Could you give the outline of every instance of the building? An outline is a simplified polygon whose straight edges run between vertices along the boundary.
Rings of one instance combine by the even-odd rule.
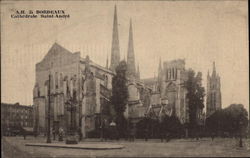
[[[139,120],[145,116],[146,111],[149,106],[150,102],[150,92],[151,92],[150,88],[144,85],[140,80],[140,76],[139,63],[136,70],[134,47],[133,38],[133,34],[132,19],[130,19],[129,30],[128,46],[127,53],[127,70],[126,74],[128,91],[128,102],[126,110],[124,115],[127,118],[132,122],[136,123]],[[118,32],[117,13],[116,7],[115,5],[114,20],[113,27],[111,57],[110,70],[114,72],[115,74],[115,68],[118,64],[120,61],[120,53]]]
[[[41,62],[36,64],[36,82],[34,88],[34,111],[35,115],[34,124],[34,129],[42,133],[46,132],[48,120],[48,90],[50,85],[50,102],[51,108],[50,123],[57,132],[60,126],[66,131],[72,126],[77,129],[81,128],[84,137],[88,133],[100,127],[101,121],[100,117],[105,118],[104,114],[110,115],[112,108],[110,101],[112,90],[112,79],[115,74],[115,69],[118,65],[120,61],[120,53],[119,42],[118,23],[116,6],[115,6],[112,38],[111,55],[111,61],[109,66],[107,57],[106,67],[103,67],[90,60],[88,56],[85,58],[80,57],[80,52],[73,53],[56,43],[52,46]],[[132,20],[130,20],[130,25],[128,47],[128,54],[127,58],[128,64],[127,82],[129,95],[127,112],[126,110],[125,115],[129,118],[139,118],[144,117],[144,114],[150,102],[149,97],[150,93],[150,89],[145,87],[139,79],[140,78],[139,65],[138,66],[137,71],[135,67],[135,59],[133,43]],[[71,103],[75,108],[72,122],[70,109]],[[49,81],[49,74],[50,76],[50,84]],[[72,99],[75,100],[73,104]]]
[[[207,79],[207,85],[206,102],[206,117],[208,117],[212,114],[217,110],[221,109],[222,104],[221,101],[220,78],[220,77],[216,72],[215,62],[213,62],[213,70],[211,76],[210,75],[208,70]]]
[[[96,125],[96,117],[98,117],[102,108],[101,106],[107,103],[111,94],[113,72],[108,69],[97,64],[90,60],[88,56],[84,58],[80,57],[80,53],[78,52],[73,53],[56,43],[50,48],[50,49],[41,62],[36,64],[36,80],[34,88],[33,97],[35,118],[34,121],[34,128],[36,131],[44,133],[47,129],[48,117],[48,100],[49,76],[50,74],[50,100],[51,114],[50,118],[52,127],[57,131],[61,127],[66,131],[72,126],[77,129],[81,129],[84,137],[87,132],[94,130]],[[75,106],[73,121],[71,119],[71,111],[69,110],[70,106]],[[69,103],[73,99],[75,103]]]
[[[32,106],[20,105],[19,103],[13,104],[1,103],[1,126],[3,129],[10,128],[17,128],[21,127],[26,128],[32,128],[33,126],[33,108]]]
[[[36,64],[36,80],[33,93],[34,109],[35,118],[34,119],[34,130],[45,134],[48,124],[48,118],[50,118],[52,127],[57,131],[61,127],[66,131],[71,128],[80,129],[84,137],[90,132],[100,127],[104,118],[108,118],[112,111],[112,106],[110,100],[112,93],[112,79],[115,74],[115,69],[118,65],[120,61],[120,53],[119,38],[117,10],[115,5],[114,14],[111,53],[111,57],[110,66],[107,58],[105,67],[99,65],[93,61],[87,56],[83,59],[80,55],[80,52],[73,53],[56,43],[51,48],[42,60]],[[136,70],[136,64],[133,39],[133,32],[132,21],[130,18],[127,57],[127,73],[126,73],[128,92],[128,101],[126,110],[124,116],[134,123],[137,122],[148,114],[155,110],[160,116],[163,112],[168,115],[176,115],[182,123],[187,123],[189,119],[188,116],[188,108],[186,96],[187,91],[184,84],[187,79],[187,72],[185,68],[185,61],[180,59],[171,61],[165,61],[162,68],[161,60],[159,63],[158,77],[147,79],[140,79],[140,72],[138,62]],[[49,117],[48,113],[49,97],[50,99],[51,114]]]
[[[180,59],[176,60],[168,61],[163,62],[163,66],[162,67],[161,58],[159,62],[158,72],[158,76],[151,79],[146,79],[144,80],[145,84],[152,88],[153,88],[153,92],[151,96],[151,109],[156,111],[158,113],[160,112],[162,107],[161,106],[163,101],[167,102],[164,108],[165,112],[168,116],[175,115],[178,117],[181,123],[187,123],[189,119],[188,112],[188,105],[186,96],[187,90],[184,83],[187,79],[187,72],[185,68],[185,60]]]

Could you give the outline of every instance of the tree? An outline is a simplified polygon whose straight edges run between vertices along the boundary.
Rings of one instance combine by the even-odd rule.
[[[125,61],[121,61],[117,67],[116,68],[116,74],[113,78],[112,83],[112,93],[111,102],[113,106],[115,112],[115,116],[114,117],[116,120],[117,124],[117,128],[120,135],[124,135],[125,134],[124,132],[126,129],[126,120],[124,116],[124,113],[126,109],[126,106],[128,98],[128,94],[127,81],[126,77],[127,65]]]
[[[183,126],[177,116],[173,115],[171,116],[165,116],[161,124],[163,132],[167,132],[173,137],[179,137],[184,134],[184,131]]]
[[[186,82],[185,81],[185,85],[187,89],[187,96],[189,108],[189,125],[190,129],[195,130],[198,124],[198,118],[197,116],[198,112],[202,112],[202,110],[204,107],[204,102],[205,90],[203,86],[202,85],[202,73],[200,72],[199,71],[195,77],[195,72],[191,69],[189,69],[188,72],[188,78]]]
[[[231,135],[232,137],[232,135],[236,136],[237,132],[239,134],[241,133],[239,132],[246,131],[247,126],[248,122],[248,114],[246,110],[242,104],[231,104],[231,105],[224,109],[216,111],[209,117],[206,120],[206,126],[207,130],[212,131],[218,133],[218,132],[227,133]]]

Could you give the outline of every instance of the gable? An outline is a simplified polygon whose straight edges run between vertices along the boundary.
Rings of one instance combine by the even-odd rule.
[[[50,68],[50,67],[59,66],[72,63],[78,61],[80,57],[80,53],[72,53],[68,50],[59,45],[60,44],[54,43],[53,45],[48,52],[40,62],[36,64],[36,70],[46,70]]]

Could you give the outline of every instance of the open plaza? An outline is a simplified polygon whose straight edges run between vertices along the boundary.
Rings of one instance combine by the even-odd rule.
[[[194,156],[203,157],[217,157],[221,156],[230,157],[248,157],[250,154],[250,150],[249,146],[250,142],[250,139],[243,139],[243,147],[241,148],[238,147],[238,140],[231,138],[215,138],[212,142],[211,138],[203,138],[199,140],[193,139],[174,139],[167,142],[162,142],[158,139],[150,139],[146,142],[147,141],[141,139],[137,139],[133,142],[122,140],[117,141],[115,140],[109,140],[105,142],[100,141],[100,139],[87,139],[74,146],[80,146],[85,144],[91,146],[105,146],[107,147],[116,145],[123,146],[123,148],[117,149],[78,149],[55,147],[47,147],[27,146],[26,144],[34,143],[35,144],[42,143],[46,144],[46,137],[39,137],[35,138],[30,136],[25,138],[25,141],[23,137],[3,137],[2,142],[3,143],[2,150],[2,155],[4,158],[21,157],[19,158],[36,157],[182,157],[186,156],[190,157]],[[65,142],[52,141],[51,145],[64,145],[66,146]]]

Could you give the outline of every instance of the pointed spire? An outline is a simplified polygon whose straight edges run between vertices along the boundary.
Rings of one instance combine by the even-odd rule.
[[[135,60],[134,50],[133,41],[133,33],[132,24],[132,20],[130,19],[129,37],[128,46],[127,58],[128,72],[128,77],[133,78],[136,76]]]
[[[120,54],[119,39],[118,26],[117,13],[116,6],[115,4],[114,13],[113,30],[112,37],[112,41],[111,56],[110,69],[113,71],[115,71],[116,65],[117,67],[120,61]]]

